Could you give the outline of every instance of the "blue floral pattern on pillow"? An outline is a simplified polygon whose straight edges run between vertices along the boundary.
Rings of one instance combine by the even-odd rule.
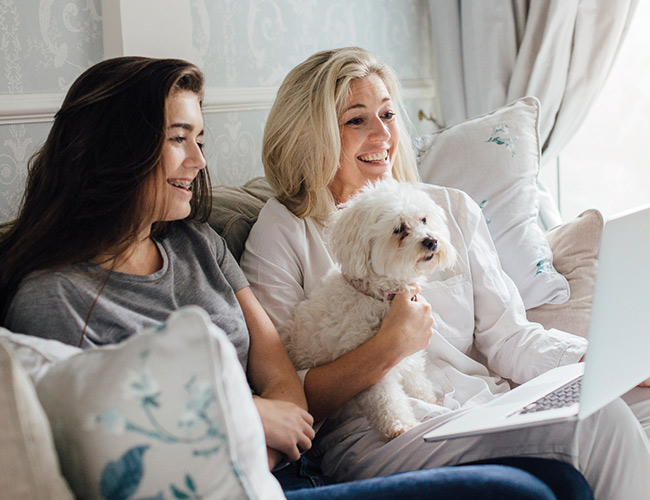
[[[133,433],[168,444],[184,444],[193,446],[192,455],[207,457],[218,452],[226,440],[222,421],[216,409],[216,396],[214,388],[209,381],[200,380],[194,375],[186,376],[187,382],[183,385],[187,398],[179,411],[176,428],[168,428],[157,418],[157,413],[170,413],[160,402],[161,392],[160,385],[146,364],[151,352],[145,349],[139,355],[142,365],[138,370],[132,368],[128,373],[122,385],[122,405],[132,404],[139,408],[142,418],[140,423],[136,423],[119,410],[109,409],[99,414],[90,414],[86,428],[91,431],[100,428],[114,435]],[[149,446],[143,445],[131,448],[116,461],[109,462],[102,472],[100,490],[105,500],[127,500],[132,498],[144,476],[143,457]],[[199,498],[195,481],[190,475],[186,474],[183,489],[171,483],[169,488],[173,498],[180,499]],[[165,498],[162,493],[153,498]]]
[[[544,273],[552,273],[556,272],[556,271],[552,263],[552,253],[548,249],[538,245],[534,247],[537,251],[539,260],[536,265],[536,275]]]
[[[537,270],[536,275],[542,273],[550,273],[555,271],[551,263],[548,259],[542,259],[544,260],[540,260],[537,264]]]
[[[83,351],[50,367],[37,384],[38,395],[50,421],[63,473],[77,497],[91,500],[151,500],[261,498],[284,499],[281,487],[269,470],[263,428],[235,350],[224,332],[214,325],[206,312],[194,305],[173,312],[165,324],[138,332],[119,344]]]
[[[416,162],[419,164],[422,158],[428,151],[433,141],[431,136],[423,136],[417,137],[412,140],[412,146],[414,150],[416,158]]]
[[[509,132],[509,128],[508,125],[497,125],[499,126],[493,127],[491,135],[485,142],[492,143],[506,147],[511,153],[511,156],[514,157],[516,153],[515,148],[515,143],[519,138],[516,136],[508,136]]]
[[[102,496],[107,500],[125,500],[130,498],[136,491],[144,475],[144,468],[142,462],[143,455],[149,448],[148,444],[131,448],[121,456],[118,460],[109,462],[103,469],[100,484],[100,491]]]
[[[484,209],[488,204],[489,203],[488,200],[482,200],[480,204],[479,202],[479,206],[484,213],[485,213]],[[486,224],[490,225],[489,224],[491,223],[491,219],[487,218],[487,216],[485,216]]]

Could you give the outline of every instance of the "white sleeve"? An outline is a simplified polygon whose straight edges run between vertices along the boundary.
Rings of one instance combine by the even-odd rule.
[[[273,322],[285,344],[284,327],[292,316],[297,305],[308,297],[333,264],[321,237],[317,223],[310,219],[301,219],[293,215],[276,200],[272,199],[264,207],[250,233],[241,260],[241,266],[257,298]],[[307,370],[297,372],[303,382]]]
[[[467,233],[469,263],[473,282],[475,325],[474,337],[475,346],[487,360],[488,367],[500,375],[518,383],[522,383],[554,367],[579,361],[586,351],[587,341],[580,337],[558,330],[546,330],[539,324],[529,322],[526,317],[524,304],[514,283],[502,270],[498,255],[492,241],[485,221],[478,207],[468,204],[466,210],[476,212],[475,217],[469,216],[469,220],[474,220],[473,227]]]
[[[295,242],[301,240],[305,232],[296,224],[286,224],[292,221],[282,221],[261,215],[253,227],[247,240],[240,264],[256,296],[278,330],[292,317],[295,307],[305,299],[302,274],[302,249]]]

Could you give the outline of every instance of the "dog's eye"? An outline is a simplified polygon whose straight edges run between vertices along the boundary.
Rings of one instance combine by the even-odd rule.
[[[401,223],[399,227],[394,229],[394,234],[398,234],[402,233],[406,231],[406,225],[403,223]]]
[[[426,217],[425,217],[421,219],[421,222],[426,225],[427,221]]]

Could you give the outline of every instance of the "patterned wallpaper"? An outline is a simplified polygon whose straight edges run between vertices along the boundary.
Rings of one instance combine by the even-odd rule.
[[[102,41],[100,0],[59,1],[55,0],[0,0],[0,95],[62,93],[82,71],[92,64],[101,60],[103,50]],[[0,221],[8,220],[14,215],[23,189],[27,159],[38,145],[44,140],[49,129],[49,123],[0,125]],[[0,107],[0,118],[3,111]]]
[[[369,49],[395,68],[403,81],[429,81],[433,80],[432,57],[426,0],[208,0],[191,0],[193,30],[194,60],[205,71],[208,87],[231,88],[277,87],[290,68],[318,50],[347,45],[358,45]],[[27,98],[62,94],[83,70],[103,58],[101,0],[0,0],[0,124],[8,112],[3,98],[20,96]],[[253,109],[206,113],[206,154],[214,183],[240,184],[262,172],[260,159],[261,138],[268,109]],[[10,220],[15,214],[24,184],[27,159],[46,137],[50,123],[41,119],[0,125],[0,221]],[[416,134],[432,131],[431,123],[417,120],[417,110],[422,107],[430,112],[435,103],[409,100],[407,106]]]
[[[375,52],[385,61],[394,66],[402,79],[431,77],[429,24],[423,15],[427,2],[416,0],[267,0],[193,0],[194,45],[196,49],[196,61],[205,71],[209,84],[224,86],[278,85],[290,69],[316,51],[348,45],[359,45]]]

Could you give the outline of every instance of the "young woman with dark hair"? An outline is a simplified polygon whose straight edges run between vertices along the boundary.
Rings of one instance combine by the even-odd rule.
[[[0,277],[3,284],[0,294],[0,310],[4,319],[10,301],[24,277],[34,271],[53,268],[93,259],[107,267],[114,267],[118,256],[124,257],[141,232],[142,215],[150,210],[143,195],[149,180],[161,175],[159,168],[165,137],[165,104],[169,93],[187,90],[202,99],[203,75],[197,68],[182,61],[145,60],[140,58],[124,58],[105,61],[88,70],[74,82],[57,114],[46,142],[30,159],[26,189],[18,216],[0,242]],[[209,181],[207,170],[201,168],[192,184],[191,214],[205,220],[209,206]],[[152,236],[163,231],[164,225],[157,222],[152,226]]]
[[[11,331],[45,337],[86,348],[119,342],[142,329],[164,322],[172,311],[185,305],[199,305],[228,336],[256,394],[255,401],[264,426],[271,467],[285,457],[295,461],[314,435],[302,387],[273,325],[260,306],[223,239],[204,222],[210,210],[210,183],[202,150],[203,122],[201,108],[204,78],[199,68],[183,60],[125,57],[103,61],[84,72],[70,88],[44,145],[31,159],[26,190],[18,216],[0,240],[0,303],[3,325]]]

